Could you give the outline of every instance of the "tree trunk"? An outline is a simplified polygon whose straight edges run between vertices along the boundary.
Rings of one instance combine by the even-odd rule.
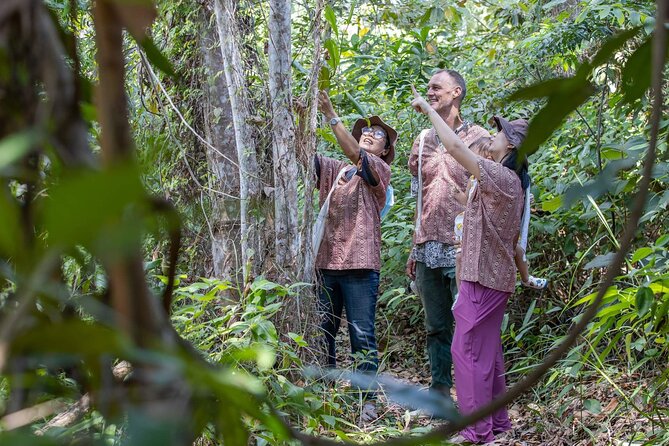
[[[239,34],[234,17],[236,0],[214,0],[214,9],[221,48],[225,77],[229,94],[235,140],[235,145],[239,162],[240,212],[241,246],[244,280],[249,283],[257,273],[257,265],[262,253],[260,239],[259,216],[252,211],[259,206],[261,198],[261,183],[253,138],[253,133],[248,123],[250,116],[245,84],[242,71],[242,59],[236,38]]]
[[[295,153],[295,128],[292,110],[291,77],[291,0],[270,0],[269,29],[269,87],[272,117],[274,190],[275,262],[282,280],[298,279],[298,253],[299,247],[297,195],[298,171]]]
[[[210,173],[209,187],[210,191],[209,196],[212,207],[212,214],[208,217],[211,239],[211,248],[214,275],[218,278],[232,282],[232,290],[237,289],[242,280],[238,275],[241,266],[240,235],[240,201],[239,197],[240,181],[232,111],[216,29],[204,17],[201,38],[201,49],[204,63],[205,75],[203,82],[204,99],[202,109],[206,138],[211,146],[204,146]],[[237,293],[233,291],[227,297],[235,297]]]
[[[313,193],[315,186],[315,174],[313,166],[313,158],[316,152],[316,132],[318,112],[316,99],[318,88],[318,80],[321,64],[321,55],[322,43],[321,39],[322,27],[322,21],[321,17],[325,6],[323,0],[316,0],[313,20],[313,39],[314,43],[313,58],[309,88],[307,92],[306,102],[300,116],[301,120],[297,140],[297,156],[302,167],[302,178],[304,186],[304,199],[305,205],[303,211],[300,244],[302,275],[302,281],[309,283],[314,281],[314,270],[315,260],[312,250],[311,240],[312,236],[312,226],[314,221],[313,198]]]

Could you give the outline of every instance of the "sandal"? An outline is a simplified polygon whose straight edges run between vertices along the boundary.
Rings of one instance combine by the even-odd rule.
[[[546,288],[548,284],[548,280],[544,278],[538,278],[531,275],[530,274],[528,281],[526,282],[522,282],[523,286],[530,288],[537,289],[541,290]]]

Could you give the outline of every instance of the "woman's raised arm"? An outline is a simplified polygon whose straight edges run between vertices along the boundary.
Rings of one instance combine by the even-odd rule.
[[[327,92],[320,90],[318,94],[318,108],[330,123],[333,119],[337,119],[337,123],[331,126],[334,134],[345,155],[355,164],[357,164],[360,158],[360,148],[358,143],[352,135],[339,119],[334,109]]]
[[[480,179],[480,169],[478,163],[477,157],[462,141],[441,117],[417,91],[411,86],[414,97],[411,104],[415,110],[428,116],[444,147],[451,156],[468,171],[478,179]]]

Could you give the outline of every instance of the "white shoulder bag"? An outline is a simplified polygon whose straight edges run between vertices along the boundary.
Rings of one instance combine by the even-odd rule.
[[[312,234],[312,246],[314,258],[316,258],[324,235],[330,200],[334,190],[342,177],[346,171],[351,166],[346,166],[339,171],[339,172],[320,210],[313,227]]]
[[[423,183],[422,176],[422,156],[424,145],[424,141],[429,129],[425,129],[421,131],[419,137],[418,162],[418,180],[417,203],[417,209],[415,227],[415,235],[419,232],[421,226],[422,210],[422,187]]]

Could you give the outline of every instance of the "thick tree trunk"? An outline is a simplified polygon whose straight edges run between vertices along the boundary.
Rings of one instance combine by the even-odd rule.
[[[201,38],[201,48],[204,62],[205,76],[203,80],[204,99],[202,109],[207,140],[211,146],[205,147],[210,174],[209,186],[210,190],[209,196],[212,207],[212,214],[208,218],[211,235],[211,248],[214,275],[218,278],[230,281],[234,290],[242,281],[238,274],[242,265],[240,245],[241,236],[240,225],[240,176],[232,111],[221,52],[218,45],[219,39],[216,29],[204,17]],[[229,293],[229,297],[233,297],[237,293]]]
[[[297,187],[298,171],[295,153],[295,127],[292,110],[291,75],[291,0],[270,0],[269,31],[269,87],[272,115],[273,153],[275,228],[275,260],[281,279],[285,280],[298,278],[298,252],[299,248]]]
[[[236,149],[239,162],[240,180],[240,210],[241,246],[244,280],[249,281],[258,273],[256,266],[262,255],[260,239],[259,217],[252,211],[260,205],[261,193],[261,183],[255,149],[252,130],[248,124],[250,115],[248,105],[248,101],[242,69],[243,65],[238,43],[235,38],[240,35],[234,19],[236,0],[214,0],[214,9],[221,48],[225,77],[229,94]]]

